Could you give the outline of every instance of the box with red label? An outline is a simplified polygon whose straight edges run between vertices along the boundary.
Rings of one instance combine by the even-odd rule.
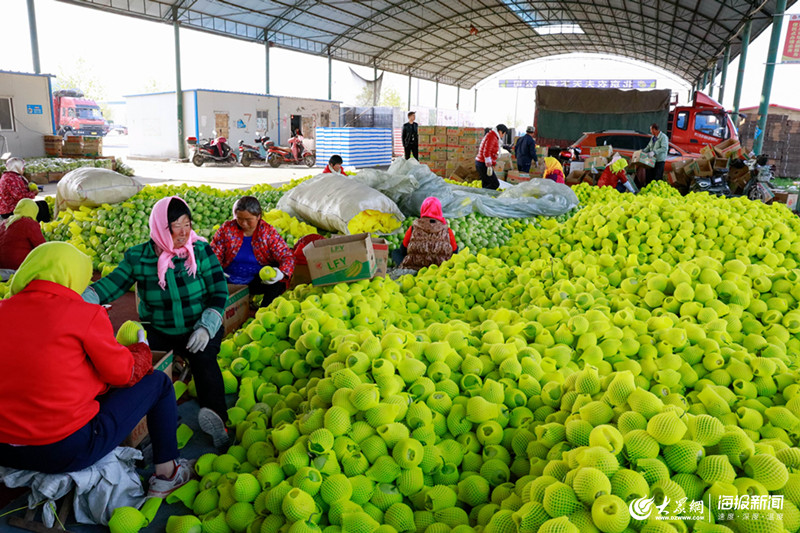
[[[335,237],[315,241],[310,243],[303,248],[303,253],[307,259],[309,271],[314,286],[329,285],[344,282],[358,281],[364,279],[371,279],[375,274],[377,268],[375,254],[371,239],[367,233]]]
[[[530,181],[532,177],[530,173],[526,173],[515,170],[509,170],[506,174],[506,179],[509,183],[516,184],[524,182]]]
[[[385,277],[388,269],[388,260],[389,250],[387,241],[382,238],[373,238],[371,239],[375,256],[376,266],[376,271],[374,277]]]
[[[418,134],[421,135],[434,135],[435,133],[435,128],[432,126],[418,126]]]
[[[720,158],[729,158],[737,156],[741,147],[739,141],[734,139],[728,139],[716,145],[714,149]]]

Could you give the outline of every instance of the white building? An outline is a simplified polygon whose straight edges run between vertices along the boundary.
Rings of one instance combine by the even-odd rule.
[[[43,135],[54,135],[55,128],[53,118],[50,76],[6,71],[0,71],[0,153],[9,152],[13,155],[25,158],[44,156],[44,146]]]
[[[301,98],[198,89],[183,91],[183,117],[184,137],[211,138],[214,130],[220,136],[226,137],[231,147],[236,147],[240,139],[251,145],[257,134],[269,136],[277,145],[286,145],[294,130],[299,128],[306,139],[314,140],[316,127],[338,127],[339,113],[339,102]],[[177,105],[175,92],[126,96],[130,157],[166,159],[178,157],[178,146]],[[305,142],[307,148],[313,147],[314,142]],[[186,154],[191,153],[187,147]]]

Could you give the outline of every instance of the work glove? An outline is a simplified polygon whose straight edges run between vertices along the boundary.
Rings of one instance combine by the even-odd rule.
[[[31,182],[28,185],[28,189],[31,191],[38,192],[39,190],[38,184]]]
[[[627,190],[632,193],[635,193],[634,189],[631,183],[626,181],[625,183],[624,181],[624,185]]]
[[[490,167],[487,167],[487,174],[488,176],[492,176],[494,175],[494,171],[492,166],[488,166]]]
[[[651,157],[654,157],[655,155],[656,154],[652,151],[647,154]]]
[[[139,343],[142,343],[149,346],[149,343],[146,338],[146,333],[144,329],[139,329],[137,332],[137,339]]]
[[[273,278],[265,280],[262,280],[262,283],[266,285],[271,285],[276,283],[284,279],[285,277],[281,270],[277,269],[275,269],[276,274]]]
[[[191,335],[186,346],[187,350],[192,353],[197,353],[204,350],[207,346],[210,340],[210,333],[203,327],[198,327]]]
[[[134,358],[134,364],[131,378],[127,385],[129,387],[133,386],[141,380],[145,376],[153,372],[153,363],[152,354],[149,348],[142,347],[138,345],[132,345],[129,349]]]

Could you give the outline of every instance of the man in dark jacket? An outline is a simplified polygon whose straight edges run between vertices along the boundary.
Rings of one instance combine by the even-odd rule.
[[[526,134],[518,139],[515,148],[515,153],[517,160],[518,171],[527,173],[530,172],[531,162],[539,164],[536,151],[536,143],[534,137],[534,129],[531,125],[526,128]]]
[[[418,151],[418,125],[415,121],[415,112],[412,111],[408,113],[408,122],[403,126],[402,133],[402,142],[405,153],[405,159],[409,159],[412,154],[415,159],[419,160]]]

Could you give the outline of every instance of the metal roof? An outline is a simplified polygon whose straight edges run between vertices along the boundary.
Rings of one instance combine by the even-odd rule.
[[[501,70],[528,60],[572,52],[612,54],[648,62],[691,82],[697,80],[712,62],[721,59],[726,44],[730,43],[732,60],[741,50],[740,33],[747,18],[752,19],[752,40],[771,25],[776,0],[556,0],[547,2],[519,0],[482,0],[412,1],[368,0],[354,1],[282,0],[59,0],[63,2],[171,24],[175,6],[180,24],[184,27],[255,42],[269,41],[272,46],[324,56],[331,55],[334,59],[467,88]],[[554,33],[558,27],[582,30],[578,33]]]

